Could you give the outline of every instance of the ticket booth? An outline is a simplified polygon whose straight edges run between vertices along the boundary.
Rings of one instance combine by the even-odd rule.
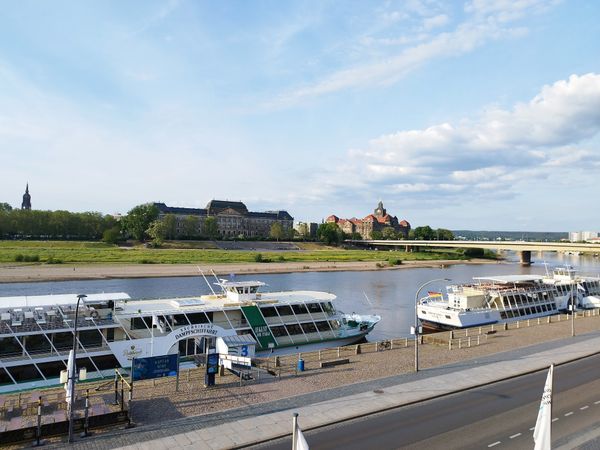
[[[216,343],[217,352],[221,355],[230,355],[251,358],[255,357],[255,348],[257,343],[253,336],[249,334],[244,334],[242,335],[237,335],[218,337]]]

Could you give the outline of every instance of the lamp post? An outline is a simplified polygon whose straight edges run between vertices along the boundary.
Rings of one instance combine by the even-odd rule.
[[[417,309],[420,291],[425,287],[430,284],[437,282],[444,281],[452,281],[447,278],[441,278],[439,279],[434,279],[426,282],[419,287],[416,292],[415,297],[415,320],[414,325],[415,347],[415,372],[418,372],[419,368],[418,363],[418,343],[419,337],[418,316]]]
[[[73,362],[71,372],[67,375],[71,381],[70,388],[70,398],[71,400],[69,406],[69,425],[68,442],[73,443],[73,437],[74,406],[75,398],[75,385],[77,378],[76,353],[77,349],[77,330],[78,318],[79,304],[81,300],[87,297],[84,293],[77,295],[77,302],[75,312],[75,316],[73,336]]]
[[[577,286],[577,282],[571,284],[571,303],[570,307],[571,311],[571,337],[575,336],[574,322],[575,316],[574,291],[575,292]]]

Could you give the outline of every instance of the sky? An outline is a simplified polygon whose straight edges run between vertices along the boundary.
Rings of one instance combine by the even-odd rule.
[[[600,230],[600,28],[600,1],[559,0],[247,1],[34,1],[4,2],[0,16],[0,201],[19,207],[28,182],[34,209],[125,213],[139,203],[161,201],[170,206],[203,207],[212,199],[243,201],[253,211],[286,209],[297,221],[320,221],[331,214],[346,218],[367,216],[381,199],[389,213],[416,225],[454,229],[546,231]]]

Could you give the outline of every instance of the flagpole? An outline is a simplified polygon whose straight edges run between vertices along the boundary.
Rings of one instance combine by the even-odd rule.
[[[292,450],[296,450],[297,446],[297,423],[298,413],[293,413],[293,424],[292,443]]]

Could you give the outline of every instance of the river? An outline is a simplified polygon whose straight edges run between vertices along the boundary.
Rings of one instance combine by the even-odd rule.
[[[513,274],[545,273],[545,268],[542,262],[546,261],[550,267],[567,264],[573,265],[582,274],[597,276],[600,271],[600,258],[589,256],[579,256],[551,253],[533,254],[534,265],[527,267],[520,267],[514,254],[507,253],[505,262],[495,265],[484,264],[480,265],[461,264],[440,268],[434,268],[349,272],[313,272],[235,276],[236,280],[258,279],[268,284],[267,290],[315,290],[332,292],[338,297],[337,308],[345,312],[378,314],[383,318],[369,336],[370,340],[409,336],[410,327],[414,322],[414,303],[416,291],[420,285],[431,279],[446,278],[453,280],[429,285],[421,294],[428,290],[445,290],[445,284],[470,282],[471,277]],[[194,296],[210,293],[209,288],[201,277],[174,277],[168,278],[116,279],[104,280],[0,284],[0,297],[11,296],[72,293],[126,292],[133,298],[144,298]]]

